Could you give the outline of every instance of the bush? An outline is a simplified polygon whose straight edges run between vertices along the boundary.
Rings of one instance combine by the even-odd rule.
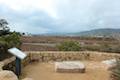
[[[61,51],[80,51],[80,46],[78,42],[70,41],[66,41],[68,42],[64,42],[58,45],[57,44],[57,48]]]
[[[15,47],[20,48],[21,43],[20,39],[20,35],[16,34],[18,33],[12,32],[14,33],[11,33],[7,35],[1,36],[0,39],[0,60],[2,60],[6,58],[10,57],[10,54],[6,51],[10,48]]]

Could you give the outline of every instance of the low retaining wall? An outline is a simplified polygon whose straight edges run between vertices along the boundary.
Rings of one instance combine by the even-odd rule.
[[[2,68],[4,70],[10,70],[14,72],[15,72],[15,57],[10,57],[12,58],[6,59],[2,61],[4,65]]]
[[[99,61],[106,60],[116,58],[120,58],[120,54],[114,53],[107,53],[99,52],[85,51],[73,52],[69,51],[71,52],[67,52],[53,51],[47,51],[37,52],[31,51],[33,52],[25,52],[29,54],[29,59],[33,61],[50,62],[48,61],[64,61],[79,60],[84,60]]]
[[[14,72],[15,74],[15,59],[17,58],[14,57],[10,57],[12,58],[6,59],[0,62],[0,71],[3,70],[10,70]],[[22,61],[22,65],[20,66],[24,67],[30,63],[30,58],[28,54],[27,53],[28,56],[23,60]]]
[[[43,62],[47,62],[62,61],[67,61],[84,60],[99,61],[107,60],[109,59],[120,58],[120,54],[114,53],[107,53],[99,52],[83,51],[75,52],[69,51],[71,52],[67,52],[63,51],[65,52],[55,51],[37,51],[39,52],[33,51],[29,51],[31,52],[24,52],[27,53],[28,56],[23,60],[22,61],[22,67],[23,67],[31,63],[32,62],[36,61]],[[15,72],[15,57],[12,57],[12,58],[4,60],[5,61],[0,62],[0,70],[2,69],[9,70],[13,70],[11,71]]]

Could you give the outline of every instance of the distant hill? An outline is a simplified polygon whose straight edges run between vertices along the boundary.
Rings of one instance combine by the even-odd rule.
[[[119,36],[120,34],[120,29],[113,29],[109,28],[106,28],[102,29],[96,29],[88,31],[79,32],[75,33],[72,33],[69,35],[74,36],[100,36],[98,37],[102,36],[100,37],[105,36],[109,37],[112,36]]]
[[[108,37],[115,37],[119,36],[120,38],[120,29],[104,28],[102,29],[97,29],[86,31],[79,32],[73,33],[51,33],[43,34],[41,35],[48,36],[84,36],[89,37],[87,36],[92,37],[105,37],[103,36]],[[33,35],[36,36],[41,36],[39,34],[37,35]]]

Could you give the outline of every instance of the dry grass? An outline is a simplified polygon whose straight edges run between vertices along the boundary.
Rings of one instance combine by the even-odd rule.
[[[27,66],[23,69],[23,73],[25,77],[29,77],[34,79],[32,80],[109,80],[109,71],[107,71],[105,65],[100,63],[101,62],[88,61],[84,61],[84,63],[86,66],[86,73],[56,73],[54,69],[54,63],[33,63]]]

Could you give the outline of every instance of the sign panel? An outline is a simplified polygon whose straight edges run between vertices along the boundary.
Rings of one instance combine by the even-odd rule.
[[[24,59],[27,55],[23,52],[20,50],[16,48],[11,48],[7,50],[9,51],[8,52],[21,59]]]

